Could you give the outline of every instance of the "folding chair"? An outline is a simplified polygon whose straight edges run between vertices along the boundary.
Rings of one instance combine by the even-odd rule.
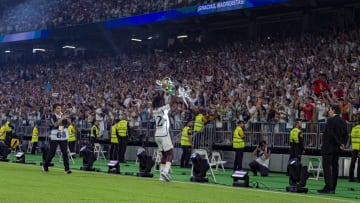
[[[106,151],[104,151],[99,143],[95,143],[94,146],[94,152],[96,155],[97,156],[97,160],[103,159],[106,160],[106,159],[105,155]]]
[[[226,165],[227,161],[223,161],[221,157],[220,152],[216,151],[212,151],[211,154],[211,162],[209,163],[214,163],[215,165],[215,172],[216,170],[217,172],[220,165],[223,171],[224,172],[225,172],[224,165],[225,163]]]
[[[309,177],[309,179],[318,180],[320,176],[320,173],[324,174],[323,173],[322,162],[321,158],[311,157],[309,158],[308,167],[308,172],[314,175],[312,176],[314,177]]]
[[[162,155],[160,151],[157,149],[155,151],[154,149],[153,155],[153,157],[152,155],[154,162],[155,160],[155,166],[156,166],[160,166],[161,162]],[[155,167],[154,170],[155,171],[160,171],[156,169],[158,168],[157,167]]]
[[[31,153],[32,149],[33,143],[29,141],[28,143],[28,147],[27,148],[26,153]]]
[[[204,149],[194,149],[193,152],[194,153],[200,154],[199,155],[204,157],[207,161],[207,163],[208,163],[210,167],[209,169],[212,177],[214,181],[215,182],[216,182],[216,178],[213,172],[212,167],[217,165],[216,164],[215,162],[210,162],[208,154],[206,150]],[[193,164],[192,166],[191,173],[191,178],[193,175]]]
[[[73,158],[74,155],[75,157],[76,153],[71,152],[69,149],[69,146],[67,149],[68,158],[70,162],[71,161],[74,165],[75,162]],[[62,153],[58,145],[57,149],[57,153],[59,156],[59,162],[63,162],[62,155]]]

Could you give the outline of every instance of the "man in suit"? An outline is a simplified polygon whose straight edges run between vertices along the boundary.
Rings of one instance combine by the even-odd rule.
[[[347,126],[346,122],[340,117],[341,110],[339,105],[331,105],[328,111],[329,118],[328,118],[323,135],[321,152],[322,156],[322,162],[324,175],[325,185],[323,189],[318,190],[319,193],[330,194],[334,194],[337,186],[338,170],[339,165],[338,162],[341,150],[344,150],[348,137]]]

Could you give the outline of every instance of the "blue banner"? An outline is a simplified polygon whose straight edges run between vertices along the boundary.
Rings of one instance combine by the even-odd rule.
[[[2,36],[0,36],[0,43],[11,42],[26,40],[30,40],[34,39],[45,38],[49,36],[49,30],[40,30],[36,31],[26,32],[20,33],[10,34]]]
[[[165,11],[153,13],[141,15],[105,21],[104,24],[105,29],[117,28],[118,27],[132,26],[144,24],[184,18],[203,15],[221,12],[236,10],[245,8],[249,8],[268,5],[273,4],[287,2],[292,0],[230,0],[214,3],[177,9]]]

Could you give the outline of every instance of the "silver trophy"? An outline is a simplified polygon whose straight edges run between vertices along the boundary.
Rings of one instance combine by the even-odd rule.
[[[182,99],[186,105],[187,107],[188,105],[186,98],[190,99],[190,94],[192,90],[187,86],[180,86],[180,84],[176,92],[176,88],[175,83],[170,77],[166,77],[161,80],[156,80],[156,84],[160,87],[161,90],[169,94],[177,96],[181,98],[183,98]]]

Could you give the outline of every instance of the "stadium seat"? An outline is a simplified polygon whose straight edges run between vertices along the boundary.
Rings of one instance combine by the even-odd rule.
[[[199,154],[199,155],[204,157],[207,161],[210,167],[209,170],[210,170],[210,174],[212,177],[214,181],[215,182],[216,182],[216,178],[212,169],[213,166],[216,166],[216,163],[212,162],[210,162],[208,154],[206,150],[204,149],[194,149],[192,153],[196,153]],[[192,165],[191,174],[191,178],[193,175],[193,167]]]
[[[220,165],[223,171],[224,172],[225,172],[224,165],[226,162],[227,164],[227,161],[223,161],[221,157],[221,155],[219,151],[212,151],[211,154],[211,161],[210,163],[215,165],[215,171],[217,171]]]
[[[310,177],[309,178],[309,179],[318,180],[320,177],[320,172],[321,174],[323,173],[322,162],[321,158],[314,157],[310,157],[309,159],[308,166],[308,172],[314,176]]]

